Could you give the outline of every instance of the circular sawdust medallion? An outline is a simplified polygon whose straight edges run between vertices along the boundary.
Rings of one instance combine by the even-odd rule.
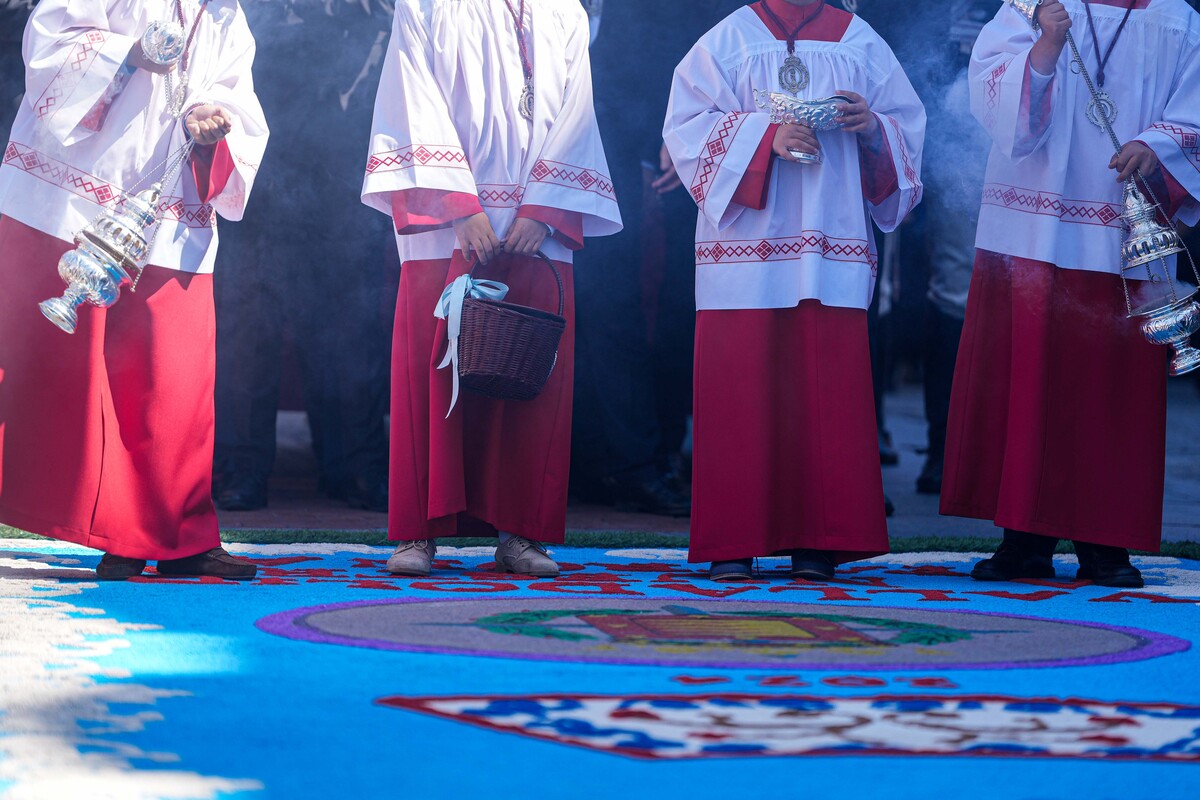
[[[937,667],[945,669],[991,669],[1104,664],[1141,660],[1186,650],[1185,640],[1147,631],[1092,623],[979,612],[761,602],[614,598],[590,602],[567,598],[527,599],[502,606],[493,600],[415,601],[367,601],[295,610],[265,618],[258,623],[263,631],[299,640],[398,651],[592,663],[759,669],[781,668],[885,670]]]

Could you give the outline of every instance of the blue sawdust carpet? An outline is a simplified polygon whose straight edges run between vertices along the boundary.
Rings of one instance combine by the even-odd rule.
[[[124,584],[96,584],[91,573],[97,554],[64,544],[0,540],[0,796],[13,798],[436,797],[703,798],[754,797],[1195,798],[1200,788],[1200,562],[1139,558],[1148,588],[1130,592],[1071,582],[1073,558],[1058,559],[1059,580],[980,585],[965,577],[976,556],[957,554],[896,555],[852,565],[831,585],[789,581],[780,560],[763,560],[764,579],[746,585],[714,585],[675,550],[561,550],[562,578],[544,580],[495,574],[486,549],[444,549],[429,580],[397,580],[382,571],[388,550],[354,545],[233,546],[260,565],[260,578],[250,585],[148,576]]]

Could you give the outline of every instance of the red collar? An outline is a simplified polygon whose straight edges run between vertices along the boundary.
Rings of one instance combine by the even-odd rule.
[[[820,12],[820,17],[803,28],[799,35],[800,40],[830,42],[841,41],[854,17],[852,14],[834,6],[827,0],[822,11],[822,7],[818,2],[808,6],[796,6],[783,0],[761,0],[750,5],[772,36],[781,41],[786,41],[789,31],[779,29],[762,7],[763,2],[769,3],[771,11],[793,29],[808,17]]]
[[[1102,5],[1124,9],[1128,8],[1128,0],[1091,0],[1091,5]],[[1147,8],[1150,4],[1152,0],[1137,0],[1134,6],[1134,10],[1142,10]]]
[[[771,11],[788,25],[794,27],[809,19],[823,10],[823,5],[828,5],[828,3],[815,2],[809,5],[803,6],[795,5],[784,0],[761,0],[769,6]]]

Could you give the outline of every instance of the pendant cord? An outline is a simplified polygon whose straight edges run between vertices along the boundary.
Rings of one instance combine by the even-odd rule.
[[[513,19],[524,76],[527,82],[532,79],[532,63],[523,27],[525,15],[525,0],[520,0],[519,10],[513,7],[511,0],[503,0]]]
[[[1067,31],[1066,38],[1072,52],[1073,58],[1080,71],[1080,76],[1083,80],[1094,102],[1099,104],[1101,100],[1100,94],[1081,55],[1074,37],[1071,32]],[[1099,112],[1096,117],[1102,122],[1101,127],[1109,137],[1115,150],[1119,155],[1123,146],[1112,127],[1107,115]]]
[[[209,0],[200,0],[200,5],[187,37],[186,41],[180,62],[180,70],[186,72],[188,66],[190,50],[200,22]],[[181,27],[185,27],[187,24],[182,5],[182,0],[176,0],[175,4],[179,21]]]
[[[787,38],[787,50],[790,55],[794,55],[796,39],[801,30],[821,16],[826,6],[825,0],[820,0],[820,8],[810,16],[802,21],[795,29],[789,32],[787,27],[783,21],[769,6],[767,0],[761,0],[760,6],[772,21]]]
[[[1123,32],[1138,0],[1130,0],[1124,16],[1115,34],[1102,58],[1100,52],[1101,46],[1091,9],[1091,0],[1085,0],[1084,4],[1090,32],[1096,46],[1098,65],[1098,71],[1096,77],[1096,82],[1102,89],[1105,85],[1106,73],[1106,68],[1115,47]]]

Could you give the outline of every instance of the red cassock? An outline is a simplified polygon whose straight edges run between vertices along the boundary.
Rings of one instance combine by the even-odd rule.
[[[771,555],[806,548],[834,551],[841,562],[885,554],[888,547],[865,310],[821,306],[817,301],[805,301],[792,309],[700,311],[697,319],[694,427],[693,500],[690,561],[711,561]]]
[[[214,438],[215,324],[212,276],[148,266],[135,293],[126,290],[112,309],[81,306],[77,331],[69,336],[42,317],[37,303],[62,294],[65,286],[56,269],[60,256],[74,246],[8,218],[0,218],[0,523],[127,557],[154,560],[186,557],[220,546],[218,522],[210,492]],[[233,171],[228,150],[224,145],[198,152],[192,170],[205,203],[221,191]]]
[[[1127,314],[1119,275],[1077,270],[981,250],[977,255],[953,387],[941,504],[943,514],[993,520],[999,527],[1104,545],[1158,551],[1161,537],[1166,433],[1166,377],[1168,349],[1150,344]]]
[[[889,551],[876,424],[866,311],[803,300],[796,307],[775,309],[700,310],[697,319],[695,366],[693,497],[689,561],[700,562],[786,554],[794,550],[815,549],[833,552],[840,563],[882,555]],[[775,158],[772,148],[776,125],[766,131],[734,197],[734,202],[756,211],[766,208]],[[897,177],[886,146],[882,155],[863,151],[862,191],[873,202],[881,202],[897,190]],[[830,12],[805,31],[805,38],[839,42],[852,17]],[[772,3],[772,9],[794,26],[823,9]],[[788,38],[758,4],[751,6],[777,38]]]
[[[218,524],[210,491],[214,429],[215,323],[212,276],[148,267],[135,294],[126,290],[114,308],[80,307],[78,331],[70,336],[49,323],[38,310],[38,302],[61,294],[65,286],[55,270],[59,257],[73,246],[5,217],[0,228],[0,523],[131,558],[168,559],[192,555],[219,546]]]
[[[693,506],[689,559],[695,563],[777,555],[808,549],[827,551],[840,563],[887,553],[888,543],[867,329],[867,311],[875,278],[872,222],[892,231],[920,200],[920,149],[925,119],[920,103],[887,45],[857,17],[828,5],[796,6],[780,0],[767,0],[734,13],[705,37],[676,71],[664,136],[678,170],[692,177],[689,187],[701,210],[697,233],[697,317],[694,396]],[[823,137],[821,167],[779,163],[773,149],[778,128],[753,111],[751,89],[776,88],[792,37],[811,70],[807,96],[816,98],[852,89],[867,96],[879,119],[877,146],[864,147],[852,133],[835,133]]]
[[[540,396],[530,401],[502,401],[463,392],[448,418],[452,392],[451,368],[437,369],[447,348],[446,323],[433,315],[444,289],[472,266],[457,249],[449,259],[406,261],[402,267],[395,322],[392,355],[389,538],[397,542],[460,535],[492,535],[498,530],[553,544],[564,542],[570,452],[574,367],[574,297],[571,264],[555,262],[564,283],[566,325],[553,372]],[[559,287],[541,259],[505,254],[474,272],[475,277],[498,281],[510,287],[506,302],[557,311]],[[399,233],[446,225],[448,221],[479,210],[474,197],[412,189],[393,196],[393,216]],[[561,242],[576,250],[582,243],[582,219],[578,214],[527,206],[520,214],[551,224]]]

